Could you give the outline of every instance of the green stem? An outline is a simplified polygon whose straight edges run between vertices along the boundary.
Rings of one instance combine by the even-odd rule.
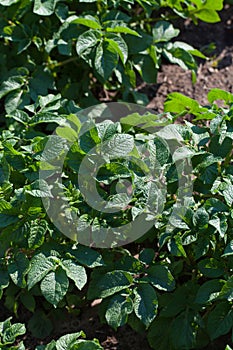
[[[54,69],[55,68],[66,65],[67,64],[75,61],[78,60],[78,57],[72,57],[70,58],[65,60],[61,62],[58,62],[58,63],[54,65]]]

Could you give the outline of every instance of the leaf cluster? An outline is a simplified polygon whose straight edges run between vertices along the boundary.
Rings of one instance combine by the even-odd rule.
[[[214,1],[186,0],[121,1],[117,0],[103,1],[87,1],[31,0],[3,0],[0,6],[0,48],[1,52],[0,69],[0,98],[4,100],[4,108],[7,113],[20,109],[35,102],[38,96],[60,92],[64,98],[72,99],[82,106],[86,107],[97,103],[100,96],[108,91],[115,100],[122,98],[127,101],[135,102],[139,104],[146,104],[148,98],[135,90],[139,76],[144,82],[151,83],[156,82],[157,72],[161,65],[162,59],[166,59],[171,62],[192,71],[194,80],[197,69],[195,57],[206,58],[202,53],[184,42],[173,40],[179,35],[179,29],[174,28],[172,21],[175,17],[190,18],[196,22],[198,19],[209,22],[216,22],[220,20],[218,12],[223,6],[223,0]]]
[[[0,199],[0,285],[1,297],[7,307],[16,314],[21,304],[32,314],[27,326],[34,336],[42,338],[51,333],[54,326],[51,317],[56,317],[65,307],[72,313],[79,313],[83,306],[97,299],[102,299],[99,310],[100,319],[116,329],[127,323],[138,331],[147,331],[149,342],[152,348],[169,349],[195,349],[204,347],[209,342],[231,331],[233,324],[232,302],[233,298],[232,259],[233,254],[232,217],[233,192],[232,131],[233,95],[224,91],[215,88],[208,93],[209,106],[201,106],[196,101],[176,93],[169,95],[165,104],[166,116],[147,114],[130,113],[117,122],[84,116],[76,106],[57,95],[40,96],[36,103],[23,111],[17,110],[8,115],[9,129],[3,131],[1,136]],[[42,203],[44,199],[51,201],[56,193],[63,197],[62,212],[55,206],[56,219],[62,227],[64,220],[79,220],[75,232],[71,230],[71,240],[61,234]],[[131,231],[125,231],[119,238],[118,229],[136,221],[141,222],[150,224],[144,235],[124,248],[118,247]],[[78,179],[78,175],[87,180],[88,186],[93,182],[103,200],[102,211],[95,211],[83,194]],[[101,159],[98,174],[93,174],[88,167],[79,168],[85,156],[87,166],[97,159]],[[177,118],[188,113],[196,119],[181,125],[172,122]],[[58,158],[63,159],[66,152],[61,182],[58,182]],[[74,242],[75,238],[87,237],[87,232],[92,248]],[[112,249],[99,249],[103,241]],[[45,176],[42,180],[38,174],[42,167]],[[52,130],[56,131],[51,137],[47,134]],[[187,188],[188,182],[192,187],[191,193]],[[109,208],[114,208],[114,213],[108,212]],[[217,102],[223,100],[221,108]],[[47,141],[51,147],[46,149]]]

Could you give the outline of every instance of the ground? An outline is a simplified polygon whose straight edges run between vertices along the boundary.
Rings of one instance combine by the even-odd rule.
[[[168,93],[177,91],[197,100],[202,104],[208,103],[207,98],[208,91],[213,88],[218,88],[226,90],[233,93],[233,7],[228,5],[221,14],[222,22],[214,24],[209,24],[201,22],[196,26],[188,20],[187,20],[182,28],[180,36],[177,39],[188,43],[201,51],[205,50],[210,43],[214,43],[216,48],[209,56],[209,60],[200,62],[197,77],[196,83],[192,85],[191,74],[189,71],[185,71],[178,66],[167,64],[162,65],[162,69],[158,74],[157,84],[152,84],[144,86],[139,90],[147,93],[151,103],[147,106],[161,112],[163,111],[163,104]]]

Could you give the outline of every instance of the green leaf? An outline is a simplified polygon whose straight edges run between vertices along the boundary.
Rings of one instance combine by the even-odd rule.
[[[113,71],[116,67],[118,63],[118,55],[113,47],[109,43],[105,41],[103,44],[101,43],[97,46],[94,65],[96,70],[98,74],[106,80],[110,77]]]
[[[49,16],[54,13],[56,5],[56,3],[60,0],[35,0],[34,3],[33,12],[38,15],[45,16]]]
[[[127,323],[128,316],[133,310],[133,304],[131,299],[125,297],[118,294],[114,296],[113,296],[110,301],[107,307],[107,312],[106,310],[105,316],[107,323],[116,330],[118,327],[122,326]]]
[[[34,285],[40,281],[51,271],[55,269],[57,263],[56,262],[56,258],[51,256],[47,256],[43,253],[42,252],[35,255],[34,256],[31,260],[31,267],[28,274],[28,289],[30,290]]]
[[[0,212],[4,212],[8,210],[12,209],[12,207],[10,203],[2,199],[0,199]]]
[[[111,27],[107,27],[106,30],[108,32],[116,33],[129,34],[134,36],[141,37],[141,35],[136,31],[124,26],[116,26],[112,28]]]
[[[1,0],[1,5],[4,6],[10,6],[20,1],[21,0]]]
[[[24,108],[25,104],[26,104],[30,103],[30,99],[29,97],[25,91],[21,89],[19,89],[9,92],[5,99],[5,105],[6,113],[10,114],[14,112],[17,108]]]
[[[223,302],[215,306],[214,310],[210,311],[207,322],[207,330],[209,335],[211,339],[212,340],[216,339],[221,336],[228,333],[232,328],[233,324],[233,312],[231,308],[230,307],[229,303]]]
[[[101,140],[99,137],[97,128],[95,124],[91,122],[89,122],[81,127],[81,135],[79,138],[80,146],[83,151],[87,153],[98,144],[102,141]]]
[[[170,339],[172,344],[172,348],[183,349],[190,349],[194,348],[195,344],[196,332],[197,326],[195,320],[196,322],[196,316],[192,311],[190,312],[187,311],[182,313],[177,317],[174,319],[170,330]]]
[[[68,277],[73,280],[77,288],[80,290],[84,287],[87,281],[87,277],[86,273],[85,268],[81,266],[70,260],[63,260],[61,265],[64,269]]]
[[[125,64],[127,60],[128,56],[128,48],[126,43],[121,36],[119,36],[115,34],[108,34],[108,35],[105,39],[113,48],[119,56],[123,64]]]
[[[16,323],[12,325],[9,326],[3,333],[3,338],[2,336],[3,343],[10,344],[14,343],[16,338],[17,337],[26,333],[26,329],[24,324],[20,323]]]
[[[27,125],[28,124],[30,120],[29,115],[25,112],[21,110],[17,110],[13,111],[10,115],[6,115],[6,117],[11,118],[12,118],[17,121],[25,125]]]
[[[199,228],[203,228],[208,226],[209,218],[209,216],[205,208],[201,207],[196,210],[193,216],[193,223],[195,227]]]
[[[221,290],[224,283],[224,281],[222,280],[215,279],[206,282],[202,285],[200,287],[197,293],[196,297],[195,302],[199,304],[205,304],[214,301],[219,297],[220,293]]]
[[[151,83],[155,83],[157,78],[157,70],[156,65],[154,61],[150,56],[143,54],[139,54],[134,56],[133,61],[135,67],[138,71],[142,77],[145,82]],[[134,91],[135,94],[138,91]]]
[[[122,165],[123,164],[119,163],[113,162],[115,163],[109,163],[99,169],[96,179],[97,181],[105,184],[109,184],[118,179],[130,178],[132,174],[131,173],[127,167]]]
[[[12,76],[14,77],[10,77],[6,80],[0,85],[0,98],[4,97],[6,95],[10,92],[19,89],[24,83],[24,78],[20,76]]]
[[[48,225],[46,221],[44,220],[33,221],[30,227],[28,238],[28,245],[30,249],[35,249],[39,247],[43,244],[45,238],[45,234],[48,228]]]
[[[8,266],[8,271],[11,278],[13,282],[17,285],[22,288],[24,288],[26,287],[26,283],[25,276],[29,270],[29,261],[24,253],[19,252],[14,258],[15,259],[11,259]]]
[[[32,335],[37,338],[42,339],[46,338],[51,332],[53,328],[52,323],[42,310],[37,310],[33,315],[29,321],[28,324],[28,328]]]
[[[158,350],[156,349],[166,350],[171,349],[170,336],[172,319],[169,318],[157,317],[154,321],[149,329],[148,334],[148,341],[152,349]]]
[[[68,141],[73,143],[74,142],[78,140],[78,136],[77,132],[73,129],[67,126],[63,126],[65,127],[57,127],[56,130],[56,134],[61,137]]]
[[[147,271],[148,275],[148,279],[153,286],[161,290],[170,291],[174,290],[175,286],[175,282],[174,278],[169,270],[166,266],[160,265],[155,265],[150,267]]]
[[[221,213],[228,212],[229,209],[228,208],[223,202],[216,198],[211,198],[206,200],[204,206],[208,212],[212,215],[216,213]]]
[[[223,192],[223,195],[228,206],[231,207],[233,202],[233,185],[231,184],[227,184],[226,187]]]
[[[42,179],[34,181],[31,185],[30,185],[26,191],[26,192],[34,197],[46,198],[48,197],[52,198],[53,196],[50,190],[49,186],[45,180]]]
[[[116,134],[109,140],[103,143],[102,149],[103,148],[102,152],[112,158],[120,158],[128,155],[133,150],[134,146],[134,139],[132,135],[126,134]]]
[[[199,103],[191,98],[183,95],[178,92],[174,92],[170,94],[169,94],[166,101],[165,100],[164,108],[165,112],[180,113],[184,112],[188,112],[192,113],[195,112],[199,112],[200,108]]]
[[[184,46],[179,44],[179,42],[178,42],[171,44],[167,45],[167,47],[163,49],[163,54],[171,63],[179,65],[182,69],[186,70],[188,69],[192,70],[193,73],[195,73],[197,69],[197,65],[196,62],[191,53],[182,47],[179,46]]]
[[[0,213],[0,228],[4,228],[12,224],[16,223],[19,219],[17,215],[11,215]]]
[[[212,278],[216,278],[221,276],[224,274],[224,270],[222,264],[217,259],[213,258],[207,258],[202,260],[198,263],[198,267],[201,273],[205,275],[204,276]]]
[[[73,347],[77,348],[77,346],[75,346],[77,343],[77,339],[80,337],[84,337],[85,335],[82,331],[80,332],[69,334],[67,334],[59,338],[56,343],[56,350],[68,350],[73,349]]]
[[[78,340],[77,342],[77,346],[76,344],[75,349],[80,350],[103,350],[102,346],[99,344],[97,340],[92,340],[94,341],[88,340]]]
[[[9,284],[9,276],[8,271],[4,270],[0,270],[0,290],[7,287]]]
[[[215,10],[207,9],[202,9],[200,10],[195,12],[195,17],[196,17],[200,19],[205,22],[210,23],[215,23],[221,21],[221,19],[217,12]]]
[[[24,306],[25,307],[31,312],[34,313],[36,305],[36,302],[34,296],[29,292],[25,290],[21,295],[20,293],[20,300]]]
[[[96,274],[92,279],[89,286],[88,293],[88,299],[103,298],[105,298],[129,287],[133,282],[133,277],[128,273],[124,271],[119,270],[115,270],[115,271],[108,272],[103,275],[103,276]]]
[[[134,301],[134,310],[137,317],[141,320],[144,325],[148,328],[156,316],[157,315],[158,301],[156,293],[153,287],[152,287],[148,284],[141,284],[141,285],[134,289],[135,298]]]
[[[41,283],[40,287],[43,295],[49,303],[51,303],[56,308],[58,304],[63,298],[66,294],[68,290],[69,285],[69,281],[67,277],[66,272],[61,268],[57,268],[56,270],[48,273],[44,278]]]
[[[227,245],[224,251],[224,254],[221,256],[228,256],[233,255],[233,240],[231,240]]]
[[[139,256],[139,260],[143,262],[143,263],[147,265],[151,265],[151,264],[155,257],[155,252],[153,248],[145,248],[140,252]]]
[[[227,301],[232,301],[233,299],[233,276],[231,276],[226,282],[222,288],[220,294],[220,298],[223,298],[229,300]]]
[[[175,29],[171,23],[166,21],[158,21],[152,31],[153,35],[154,42],[156,43],[161,42],[165,42],[170,41],[170,40],[178,35],[180,31],[179,29]]]
[[[80,244],[78,244],[76,248],[69,250],[70,255],[76,258],[79,263],[84,265],[90,268],[98,267],[99,266],[103,266],[104,264],[101,254],[95,250],[85,246],[83,246]]]
[[[79,24],[83,25],[92,29],[102,29],[102,27],[99,22],[96,18],[90,15],[86,15],[85,17],[78,17],[68,22],[75,24]]]
[[[99,123],[96,125],[98,133],[99,136],[102,142],[106,141],[110,139],[116,134],[118,133],[119,129],[119,124],[117,123],[113,123],[112,121],[106,120],[106,121]]]
[[[230,93],[226,91],[216,88],[210,90],[207,96],[208,97],[208,101],[212,104],[214,101],[218,100],[222,100],[226,102],[226,104],[229,104],[233,102],[233,95]]]
[[[99,31],[90,29],[91,30],[86,31],[80,35],[79,36],[76,43],[76,51],[79,56],[82,56],[84,53],[84,58],[86,55],[86,51],[87,51],[98,44],[99,39],[100,41],[101,35]]]
[[[43,113],[45,112],[40,112],[36,114],[30,119],[30,121],[29,125],[32,126],[34,126],[38,124],[45,123],[53,123],[60,124],[60,125],[65,123],[65,118],[53,113],[49,112]],[[58,136],[57,139],[59,139]]]
[[[224,238],[226,232],[228,227],[227,221],[227,217],[224,215],[219,214],[215,214],[212,218],[213,219],[209,220],[209,224],[211,225],[219,232],[220,236],[220,237]]]

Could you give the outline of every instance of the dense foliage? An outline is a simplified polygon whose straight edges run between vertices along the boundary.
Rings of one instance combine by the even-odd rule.
[[[147,102],[147,98],[134,89],[137,83],[137,76],[140,75],[142,80],[149,83],[156,82],[157,72],[161,64],[162,57],[186,69],[192,70],[195,78],[197,66],[194,56],[205,58],[199,51],[183,42],[173,40],[179,33],[170,20],[178,17],[185,18],[190,17],[195,23],[199,19],[209,22],[220,21],[217,11],[222,9],[222,0],[208,1],[194,0],[155,0],[151,1],[143,0],[82,1],[68,0],[64,1],[54,0],[3,0],[0,6],[0,49],[1,53],[0,66],[1,85],[0,90],[0,98],[5,97],[5,109],[7,113],[36,101],[38,96],[59,92],[66,98],[72,99],[86,107],[97,103],[100,96],[107,97],[110,90],[116,100],[121,98],[125,100],[142,104]]]
[[[200,106],[198,102],[177,93],[170,94],[165,104],[165,113],[157,115],[139,108],[135,110],[127,102],[146,103],[146,97],[135,89],[138,80],[153,83],[163,58],[192,71],[194,80],[197,66],[194,56],[205,58],[202,53],[185,43],[175,40],[179,33],[174,19],[191,18],[196,24],[198,20],[213,22],[220,20],[218,12],[222,7],[222,1],[181,0],[73,1],[45,0],[2,0],[0,7],[0,74],[1,78],[0,97],[3,103],[1,111],[0,162],[0,301],[13,315],[15,323],[11,324],[11,318],[0,321],[0,349],[25,349],[21,340],[27,329],[35,338],[42,339],[53,334],[54,321],[65,314],[77,315],[95,299],[102,299],[99,309],[100,320],[116,329],[128,323],[136,332],[146,332],[151,349],[200,349],[219,337],[233,330],[233,234],[233,175],[232,152],[233,128],[233,94],[214,88],[208,95],[209,106]],[[67,349],[102,349],[97,340],[84,340],[85,334],[81,332],[66,335],[45,345],[39,345],[36,350]],[[104,113],[109,107],[103,106],[90,116],[82,108],[94,105],[103,93],[110,94],[113,101],[124,100],[125,116]],[[81,191],[89,188],[94,184],[101,199],[101,212],[94,208]],[[16,321],[23,309],[29,315],[25,325]],[[191,122],[173,123],[188,115],[194,118]],[[91,164],[100,164],[98,173],[90,172]],[[52,206],[53,200],[62,198],[60,209]],[[139,227],[141,234],[131,237],[132,227]],[[73,222],[72,230],[63,235],[67,222]],[[64,165],[61,173],[58,164],[59,159],[64,159]],[[83,181],[82,189],[78,180],[81,175]],[[84,159],[86,168],[81,166]]]
[[[211,107],[202,107],[195,101],[177,93],[171,94],[165,104],[167,115],[165,119],[152,114],[130,114],[119,122],[92,120],[92,130],[77,136],[90,120],[78,122],[79,118],[72,114],[60,114],[62,101],[51,95],[45,99],[40,98],[38,104],[40,108],[53,109],[53,114],[17,112],[9,116],[11,128],[2,132],[1,141],[1,212],[0,216],[1,294],[6,306],[17,314],[17,308],[21,303],[33,313],[28,325],[31,332],[37,337],[44,337],[52,331],[51,316],[66,306],[78,309],[90,301],[101,298],[100,317],[116,329],[126,323],[139,330],[149,329],[148,338],[152,348],[169,349],[184,349],[201,348],[211,340],[229,332],[233,327],[232,300],[232,241],[232,205],[233,201],[232,188],[232,111],[233,95],[216,89],[208,94]],[[98,250],[72,242],[60,234],[48,217],[41,201],[44,197],[53,198],[57,169],[53,162],[63,152],[70,137],[74,137],[71,147],[66,157],[61,185],[63,194],[71,203],[69,212],[64,210],[63,216],[74,213],[80,217],[79,234],[85,233],[92,228],[91,246],[98,246],[103,239],[100,226],[113,230],[115,225],[121,226],[143,215],[144,220],[151,222],[151,229],[137,241],[123,248],[114,246],[117,241],[109,241],[114,247],[110,250]],[[82,196],[78,186],[77,176],[82,159],[86,155],[91,162],[99,151],[107,162],[94,179],[102,197],[111,207],[122,208],[116,215],[93,211]],[[49,137],[39,128],[41,123],[54,125],[54,121],[60,124],[54,135],[56,146],[49,154],[42,153]],[[193,183],[192,197],[187,194],[181,202],[177,194],[181,182],[188,183],[191,175]],[[39,178],[38,172],[45,155],[50,166],[46,180],[53,177],[53,185]],[[196,118],[196,122],[187,122],[183,125],[171,124],[175,116],[191,112]],[[159,187],[160,174],[164,175],[167,190],[162,213],[156,210],[161,204],[162,191]],[[126,178],[133,186],[133,195],[128,197],[124,186],[116,193],[116,184],[121,185]],[[115,149],[105,147],[105,154],[101,146],[104,142],[110,145],[114,142]],[[224,100],[227,106],[219,107],[214,101],[220,99]],[[157,159],[151,179],[151,171],[153,159]],[[186,164],[190,159],[192,167],[192,175]],[[154,128],[161,124],[166,125],[157,132]],[[134,156],[134,163],[128,158],[128,154]],[[93,144],[98,145],[97,151],[93,152]],[[109,153],[114,157],[107,159]],[[173,150],[168,146],[172,142]]]

